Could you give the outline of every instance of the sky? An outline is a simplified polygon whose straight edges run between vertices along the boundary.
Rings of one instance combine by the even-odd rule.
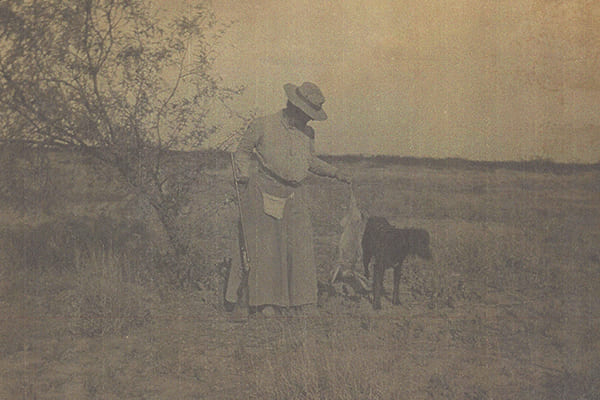
[[[246,86],[246,92],[231,105],[241,113],[256,109],[260,115],[275,112],[285,105],[284,84],[311,81],[321,88],[326,98],[324,107],[329,117],[327,121],[311,123],[315,130],[317,152],[331,154],[386,154],[435,158],[458,157],[476,160],[525,160],[547,158],[561,162],[600,162],[600,1],[594,0],[280,0],[212,0],[211,5],[221,21],[234,21],[218,45],[215,69],[227,84]],[[179,6],[189,6],[194,0],[178,0]]]

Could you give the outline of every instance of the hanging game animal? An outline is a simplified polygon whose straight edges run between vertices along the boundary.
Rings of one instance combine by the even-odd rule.
[[[429,246],[430,239],[429,234],[426,230],[413,228],[399,229],[390,224],[384,217],[368,217],[362,239],[363,263],[366,277],[369,278],[369,266],[373,259],[373,309],[381,309],[381,296],[383,292],[383,282],[385,270],[389,268],[394,268],[394,282],[392,302],[395,305],[400,304],[398,290],[401,274],[401,266],[408,255],[415,255],[428,260],[433,257]]]

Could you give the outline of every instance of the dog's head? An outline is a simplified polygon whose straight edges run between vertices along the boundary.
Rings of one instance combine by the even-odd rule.
[[[430,247],[430,238],[429,234],[426,230],[422,229],[408,229],[408,236],[409,246],[411,253],[416,255],[424,259],[429,260],[433,259],[432,253]]]

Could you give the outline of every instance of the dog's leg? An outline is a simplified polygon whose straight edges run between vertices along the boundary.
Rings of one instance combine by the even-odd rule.
[[[379,261],[375,260],[373,264],[373,308],[377,310],[381,308],[381,297],[383,294],[383,284],[385,268]]]
[[[394,267],[394,284],[393,291],[392,304],[394,305],[398,305],[400,304],[399,293],[399,285],[401,277],[401,264],[399,264]]]

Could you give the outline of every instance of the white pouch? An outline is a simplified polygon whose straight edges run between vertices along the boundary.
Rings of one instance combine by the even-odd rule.
[[[284,214],[285,205],[287,200],[293,197],[294,193],[292,193],[288,198],[283,198],[271,195],[261,190],[263,199],[263,206],[264,212],[268,215],[273,217],[277,219],[282,219]]]

